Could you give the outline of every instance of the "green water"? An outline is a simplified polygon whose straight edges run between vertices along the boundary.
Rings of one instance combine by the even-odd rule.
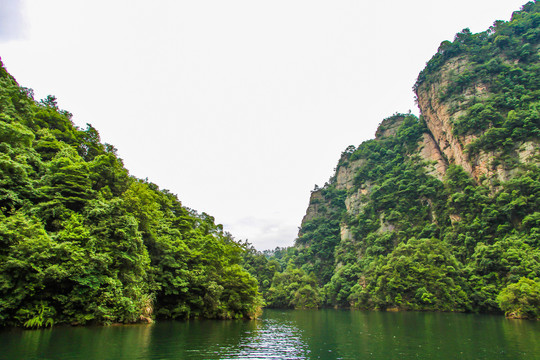
[[[266,310],[260,320],[250,321],[198,321],[180,322],[164,321],[151,325],[116,326],[106,327],[60,327],[50,330],[29,331],[19,330],[0,330],[1,359],[493,359],[540,359],[540,322],[530,321],[508,320],[501,316],[435,313],[394,313],[330,310],[308,311],[290,311]]]

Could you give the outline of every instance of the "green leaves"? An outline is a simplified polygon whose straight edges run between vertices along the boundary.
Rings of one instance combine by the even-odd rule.
[[[0,65],[0,325],[16,325],[34,328],[51,326],[58,323],[84,324],[90,322],[107,324],[118,322],[152,321],[151,316],[182,318],[195,317],[238,318],[255,316],[262,305],[257,281],[239,265],[243,248],[208,215],[184,208],[175,195],[160,189],[156,185],[130,177],[113,146],[101,143],[98,131],[89,124],[85,130],[77,129],[71,121],[71,114],[58,109],[55,97],[50,96],[38,104],[31,98],[32,92],[19,86]]]
[[[314,274],[307,274],[301,269],[295,268],[291,263],[283,273],[275,273],[270,289],[268,290],[267,303],[269,307],[302,309],[317,308],[321,305],[321,299],[316,279]]]
[[[270,252],[271,259],[290,266],[284,272],[276,271],[270,283],[266,265],[254,266],[254,259],[246,260],[261,281],[269,305],[277,307],[295,307],[301,297],[317,299],[317,291],[309,281],[295,278],[295,270],[315,275],[322,304],[330,306],[374,308],[385,309],[391,308],[448,311],[500,311],[496,295],[521,278],[539,279],[540,215],[540,171],[538,167],[538,141],[540,133],[540,92],[538,52],[540,5],[531,1],[513,14],[510,22],[498,21],[485,33],[473,34],[468,28],[457,34],[453,42],[445,41],[420,74],[414,88],[420,103],[427,103],[426,114],[419,119],[410,114],[396,114],[382,121],[374,139],[343,150],[334,175],[324,187],[313,190],[309,211],[294,247]],[[462,160],[469,163],[476,178],[455,163],[459,153],[444,150],[461,147],[467,149]],[[444,178],[434,177],[428,159],[438,158],[438,169],[446,172]],[[429,138],[438,139],[431,147],[420,148]],[[515,296],[526,302],[528,289]],[[428,116],[433,117],[429,125],[439,127],[429,130],[425,121]]]
[[[0,142],[8,144],[14,147],[20,146],[25,147],[30,147],[35,137],[33,133],[25,126],[19,123],[15,122],[11,123],[5,122],[6,117],[4,114],[4,121],[0,121]]]
[[[500,308],[505,311],[506,317],[530,319],[540,319],[540,282],[526,278],[522,278],[516,283],[510,284],[501,291],[497,298]]]
[[[399,244],[386,258],[372,264],[372,266],[367,272],[370,281],[365,291],[367,295],[364,299],[364,306],[371,301],[375,307],[384,309],[394,307],[405,309],[425,310],[462,311],[470,309],[470,301],[464,290],[466,290],[466,281],[462,266],[451,253],[450,249],[442,241],[435,239],[417,239],[412,238],[408,242]]]
[[[54,310],[46,305],[42,302],[35,306],[33,310],[28,316],[32,316],[30,319],[24,322],[24,326],[28,328],[52,327],[54,324],[53,315],[54,317]]]

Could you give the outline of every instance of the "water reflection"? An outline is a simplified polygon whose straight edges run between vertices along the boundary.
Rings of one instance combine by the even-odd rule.
[[[6,330],[0,331],[1,359],[419,359],[540,359],[540,322],[508,320],[500,316],[440,313],[395,313],[334,310],[304,311],[288,311],[266,310],[262,319],[254,321],[212,321],[196,320],[184,322],[165,321],[150,325],[99,327],[64,327],[38,331]]]
[[[225,321],[194,320],[185,322],[160,322],[153,327],[151,347],[148,350],[148,354],[147,359],[220,359],[224,358],[223,354],[228,353],[233,349],[237,348],[244,338],[250,336],[258,327],[257,321],[247,321],[239,320]]]
[[[309,351],[302,340],[301,331],[289,320],[279,316],[271,318],[264,318],[260,320],[248,321],[205,321],[171,322],[161,323],[154,327],[152,335],[152,344],[146,358],[151,359],[290,359],[305,359]]]
[[[281,318],[265,318],[260,322],[255,330],[247,333],[237,346],[237,349],[231,349],[222,353],[222,358],[239,359],[307,359],[310,352],[302,338],[302,333],[300,329],[295,326],[292,321]]]
[[[465,314],[405,312],[398,313],[326,310],[311,312],[291,312],[291,316],[298,328],[303,329],[303,335],[311,352],[311,358],[326,359],[493,359],[525,359],[540,358],[540,323],[530,321],[512,321],[500,316]]]
[[[3,346],[3,352],[0,358],[5,359],[122,359],[135,359],[148,348],[152,326],[146,325],[134,325],[132,326],[90,327],[75,328],[71,327],[61,327],[53,329],[39,330],[12,330],[8,332],[0,333],[0,338],[3,345],[8,341],[9,346]]]

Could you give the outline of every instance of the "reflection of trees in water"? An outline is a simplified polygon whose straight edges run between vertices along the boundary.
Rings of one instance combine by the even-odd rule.
[[[537,340],[540,338],[540,328],[538,322],[539,321],[511,319],[505,319],[500,326],[501,328],[507,343],[516,348],[514,350],[521,352],[525,355],[532,354],[528,357],[533,359],[535,355],[539,357],[540,351],[540,341]]]
[[[476,359],[522,359],[531,358],[540,354],[540,345],[537,341],[540,329],[539,324],[531,321],[511,321],[501,316],[447,313],[401,312],[371,312],[323,309],[316,311],[292,311],[289,318],[300,330],[313,358],[328,359],[356,359],[360,358],[379,359],[412,359],[421,358]]]
[[[78,359],[135,359],[146,353],[151,341],[151,325],[131,325],[127,326],[121,326],[71,327],[67,326],[41,330],[14,330],[7,334],[0,334],[1,343],[8,343],[10,347],[4,347],[3,352],[0,358],[11,359],[57,359],[61,358]]]
[[[0,332],[0,342],[4,346],[0,359],[179,359],[251,359],[262,358],[295,359],[362,359],[405,359],[428,358],[454,359],[531,359],[540,355],[540,344],[537,340],[540,332],[540,323],[534,321],[508,320],[501,316],[443,313],[402,312],[401,313],[352,311],[323,309],[319,310],[266,310],[262,320],[247,321],[241,320],[224,321],[196,320],[183,322],[167,321],[149,325],[98,327],[61,327],[43,330],[7,330]]]
[[[254,320],[190,320],[188,321],[176,321],[158,322],[154,328],[152,334],[152,342],[148,358],[185,359],[222,359],[221,354],[233,352],[242,343],[260,328],[260,321]]]
[[[261,320],[239,320],[227,321],[195,320],[183,322],[164,322],[156,324],[152,333],[152,344],[147,358],[188,359],[225,359],[230,358],[239,359],[276,357],[286,359],[306,359],[307,348],[301,337],[300,331],[289,321],[282,319],[271,319],[265,318]]]
[[[24,351],[29,357],[35,357],[39,355],[44,344],[46,345],[50,343],[50,339],[53,332],[49,329],[47,330],[32,330],[28,331],[18,330],[14,330],[10,335],[14,336],[20,332],[20,341],[18,345],[15,350]],[[12,350],[8,348],[8,355],[10,350]]]
[[[246,337],[240,343],[237,350],[231,348],[231,352],[221,354],[232,358],[249,359],[254,359],[258,358],[262,359],[271,357],[281,359],[306,359],[309,353],[309,349],[303,338],[301,330],[291,321],[283,321],[283,319],[272,319],[266,318],[260,321],[259,327],[250,333],[246,333]]]

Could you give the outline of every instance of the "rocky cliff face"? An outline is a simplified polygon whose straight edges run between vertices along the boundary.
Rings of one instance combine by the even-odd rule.
[[[304,216],[302,220],[302,225],[309,221],[313,220],[313,219],[323,215],[320,209],[325,202],[326,202],[324,198],[321,193],[321,190],[315,190],[311,192],[311,193],[308,207]]]
[[[516,163],[512,166],[507,166],[502,162],[498,161],[502,154],[502,149],[490,151],[482,150],[472,156],[468,153],[467,146],[477,139],[483,133],[490,130],[490,125],[478,134],[455,135],[455,121],[461,117],[467,118],[467,103],[474,99],[474,102],[481,102],[493,95],[490,91],[488,85],[479,80],[470,84],[462,90],[458,98],[444,99],[443,95],[450,87],[455,85],[453,80],[470,70],[471,62],[464,56],[448,60],[434,76],[436,80],[420,85],[417,90],[417,99],[419,107],[429,131],[426,134],[423,149],[421,156],[437,162],[435,175],[440,178],[448,164],[455,164],[460,166],[478,182],[484,177],[498,180],[506,181],[515,174]],[[537,141],[521,141],[514,144],[512,157],[520,164],[533,162],[538,165],[539,146]],[[506,61],[508,65],[512,65],[512,61]],[[430,142],[429,138],[433,139],[435,143]],[[439,155],[434,148],[438,148]]]
[[[404,121],[404,116],[398,116],[393,116],[383,120],[379,125],[376,131],[375,136],[376,139],[379,140],[394,136],[396,135],[399,129],[402,125]]]
[[[445,99],[442,95],[452,84],[452,80],[469,70],[470,63],[465,56],[448,60],[439,70],[435,76],[436,80],[420,85],[417,89],[417,100],[422,116],[420,121],[425,123],[425,128],[415,149],[408,154],[409,159],[416,157],[422,162],[427,174],[442,182],[450,165],[458,165],[478,183],[488,179],[487,185],[510,179],[519,169],[521,165],[527,164],[540,165],[540,148],[538,139],[517,142],[510,154],[512,166],[508,165],[509,160],[501,161],[502,150],[495,149],[490,151],[482,150],[471,156],[466,147],[478,139],[482,132],[476,134],[456,135],[455,126],[456,120],[467,116],[466,105],[473,98],[477,102],[492,96],[488,86],[478,81],[463,89],[458,99]],[[359,170],[366,165],[366,159],[361,157],[353,160],[342,158],[339,163],[331,185],[347,193],[344,202],[347,213],[352,216],[360,213],[369,201],[373,185],[370,181],[358,181],[356,177]],[[330,206],[330,200],[325,197],[321,189],[312,192],[306,213],[301,226],[316,218],[325,216],[325,209]],[[382,121],[376,132],[374,141],[383,141],[395,137],[403,125],[405,115],[396,115]],[[341,223],[341,241],[353,238],[351,231],[346,223]],[[378,232],[394,231],[394,227],[381,216]],[[460,216],[452,213],[450,221],[455,222]],[[426,198],[424,202],[429,205],[430,200]]]
[[[448,163],[440,149],[438,144],[433,137],[431,133],[427,132],[423,134],[422,141],[419,142],[419,154],[421,158],[427,162],[426,167],[429,175],[433,176],[442,181],[448,167]]]
[[[439,74],[439,81],[424,85],[418,88],[417,94],[418,104],[425,120],[429,132],[427,136],[433,139],[435,143],[434,146],[426,146],[426,148],[438,148],[441,153],[434,155],[434,159],[443,155],[450,162],[462,166],[469,174],[473,175],[473,167],[469,161],[465,153],[464,148],[472,139],[467,139],[455,136],[452,128],[452,120],[463,114],[463,111],[458,111],[454,109],[451,103],[447,103],[439,101],[440,95],[448,86],[450,74],[454,74],[462,72],[467,67],[467,62],[462,58],[458,58],[445,64]]]
[[[326,305],[453,311],[497,311],[497,294],[523,277],[539,277],[540,263],[528,260],[540,249],[539,231],[540,227],[540,84],[538,80],[538,65],[540,58],[539,4],[531,2],[514,14],[511,22],[497,22],[485,33],[473,34],[467,29],[457,34],[453,42],[444,41],[419,76],[414,86],[421,115],[397,114],[382,121],[373,139],[346,149],[338,162],[335,173],[323,188],[313,192],[293,254],[294,264],[319,277]],[[416,285],[413,274],[419,270]]]

